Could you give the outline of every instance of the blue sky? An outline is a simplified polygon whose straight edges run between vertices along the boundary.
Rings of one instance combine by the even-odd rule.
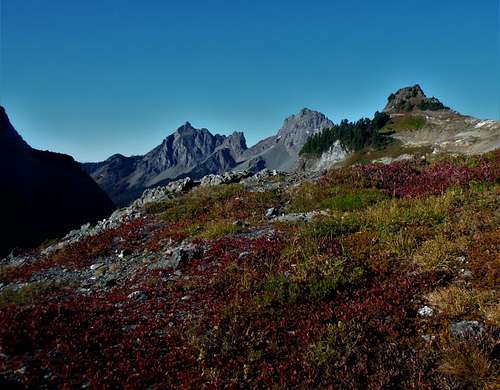
[[[115,153],[142,154],[156,145],[185,121],[221,134],[244,130],[249,146],[279,129],[284,118],[305,106],[321,111],[335,121],[370,116],[384,105],[388,95],[400,87],[420,83],[427,95],[434,95],[457,110],[477,117],[500,119],[499,36],[498,0],[414,0],[284,1],[238,0],[224,1],[30,0],[1,0],[1,70],[0,103],[5,106],[15,127],[32,146],[71,154],[80,161],[102,160]]]

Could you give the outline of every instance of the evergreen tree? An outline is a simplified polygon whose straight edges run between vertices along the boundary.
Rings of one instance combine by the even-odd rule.
[[[335,142],[339,141],[343,148],[349,151],[354,151],[359,150],[369,145],[376,145],[381,142],[381,138],[379,131],[390,119],[389,115],[385,113],[381,113],[377,111],[374,115],[373,121],[367,118],[363,118],[355,122],[350,122],[346,119],[342,120],[339,125],[335,125],[331,128],[322,130],[322,131],[309,137],[300,152],[301,155],[308,155],[319,156],[330,148]]]

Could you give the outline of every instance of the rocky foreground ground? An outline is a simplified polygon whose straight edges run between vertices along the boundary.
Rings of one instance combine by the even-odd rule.
[[[105,387],[162,388],[226,387],[231,388],[289,387],[318,388],[496,388],[499,384],[499,344],[500,306],[497,288],[500,274],[500,213],[500,153],[496,151],[482,156],[441,157],[348,167],[313,178],[268,171],[255,175],[245,172],[209,176],[198,182],[185,179],[144,193],[140,199],[94,226],[88,225],[40,248],[16,252],[0,262],[0,383],[3,388]]]

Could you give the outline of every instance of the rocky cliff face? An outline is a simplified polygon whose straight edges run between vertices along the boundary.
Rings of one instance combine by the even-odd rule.
[[[176,179],[190,175],[194,179],[198,179],[209,173],[221,173],[236,166],[236,161],[247,148],[243,133],[236,132],[229,136],[210,133],[206,128],[196,129],[187,121],[158,146],[143,156],[126,157],[119,155],[114,155],[104,162],[96,163],[83,163],[83,167],[109,195],[117,205],[124,205],[141,195],[144,189],[163,184]]]
[[[114,210],[114,205],[108,197],[71,157],[67,155],[33,149],[24,141],[11,124],[4,108],[0,106],[0,163],[2,168],[0,172],[0,191],[5,206],[2,218],[2,238],[0,242],[0,256],[17,246],[34,245],[45,239],[56,237],[87,222],[94,222],[108,216]]]

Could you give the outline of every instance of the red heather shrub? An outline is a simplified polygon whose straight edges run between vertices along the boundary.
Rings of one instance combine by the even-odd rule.
[[[277,237],[264,236],[253,239],[236,239],[227,237],[212,243],[205,253],[182,265],[182,270],[192,276],[189,281],[181,278],[173,282],[151,285],[151,278],[161,279],[163,273],[159,271],[138,275],[133,282],[133,290],[116,288],[112,292],[101,294],[95,292],[90,296],[77,294],[52,297],[38,301],[36,305],[21,307],[12,306],[0,312],[0,344],[5,355],[0,355],[0,372],[27,367],[23,385],[30,387],[48,386],[53,387],[65,386],[72,387],[86,383],[96,387],[126,387],[141,388],[155,385],[170,388],[182,388],[199,386],[208,380],[200,370],[199,353],[191,344],[192,324],[196,318],[206,317],[211,328],[221,321],[223,308],[230,304],[238,293],[238,284],[210,283],[214,276],[224,276],[231,272],[236,276],[241,276],[237,269],[231,271],[228,267],[234,265],[242,251],[250,252],[249,261],[262,261],[279,256],[281,245]],[[140,290],[147,294],[146,300],[137,300],[126,297],[134,290]],[[212,268],[199,268],[200,264],[213,264]],[[209,310],[212,315],[203,314]],[[189,299],[181,299],[188,294]],[[267,322],[264,316],[260,321]]]
[[[189,229],[192,225],[192,222],[182,219],[183,220],[168,223],[161,225],[163,226],[150,235],[149,239],[147,240],[146,247],[150,250],[154,252],[159,251],[165,243],[171,240],[175,243],[181,242],[183,240],[191,236]]]
[[[0,344],[5,355],[0,355],[0,372],[26,367],[23,385],[29,387],[75,387],[87,383],[92,387],[167,388],[220,387],[306,387],[367,388],[396,387],[401,381],[424,389],[430,380],[430,364],[419,353],[414,297],[437,282],[434,275],[406,276],[398,274],[398,268],[390,274],[375,274],[358,288],[347,288],[327,299],[319,300],[309,299],[286,305],[263,305],[257,300],[258,290],[243,290],[240,281],[243,271],[257,283],[270,272],[283,274],[280,255],[286,242],[276,235],[264,235],[253,239],[228,237],[209,243],[207,251],[182,265],[183,274],[191,278],[153,284],[149,283],[151,278],[162,279],[161,271],[140,275],[132,283],[133,289],[119,289],[90,296],[78,294],[49,298],[27,307],[10,307],[0,313]],[[332,346],[326,357],[326,365],[314,363],[311,357],[311,346],[322,341]],[[335,240],[322,242],[326,251],[338,252],[338,246]],[[145,300],[128,299],[131,290],[146,292]],[[331,326],[340,322],[349,325],[345,328],[338,326],[332,335]],[[246,257],[238,258],[242,251],[250,252]]]
[[[483,233],[477,237],[468,255],[468,265],[473,275],[473,283],[478,286],[491,288],[495,288],[500,285],[500,229]]]
[[[355,168],[354,173],[368,179],[372,186],[376,186],[388,194],[394,196],[410,198],[432,195],[438,195],[443,193],[452,186],[462,187],[473,181],[478,182],[494,182],[500,178],[500,165],[496,159],[489,160],[484,158],[479,158],[477,166],[470,167],[444,160],[419,169],[416,163],[411,161],[405,161],[388,164],[370,164]]]
[[[100,296],[87,296],[77,295],[23,309],[14,307],[0,313],[0,340],[3,350],[9,357],[0,357],[0,370],[26,368],[23,385],[32,388],[40,388],[42,384],[51,388],[64,386],[70,388],[87,383],[94,387],[106,388],[127,387],[135,388],[146,387],[161,383],[168,387],[177,386],[181,383],[188,385],[192,380],[192,376],[185,376],[195,364],[194,351],[189,349],[189,341],[182,336],[183,324],[179,323],[174,332],[168,323],[175,320],[175,315],[180,309],[175,302],[169,303],[154,296],[144,301],[129,300],[123,291]]]
[[[428,290],[438,283],[440,276],[436,274],[399,275],[396,270],[384,275],[377,275],[368,282],[366,288],[339,292],[331,304],[333,314],[330,321],[334,326],[323,338],[332,353],[327,355],[327,361],[316,370],[317,380],[322,385],[337,388],[411,388],[432,388],[433,359],[426,351],[420,350],[422,346],[418,332],[419,322],[416,313],[417,306],[414,300],[416,295]]]

